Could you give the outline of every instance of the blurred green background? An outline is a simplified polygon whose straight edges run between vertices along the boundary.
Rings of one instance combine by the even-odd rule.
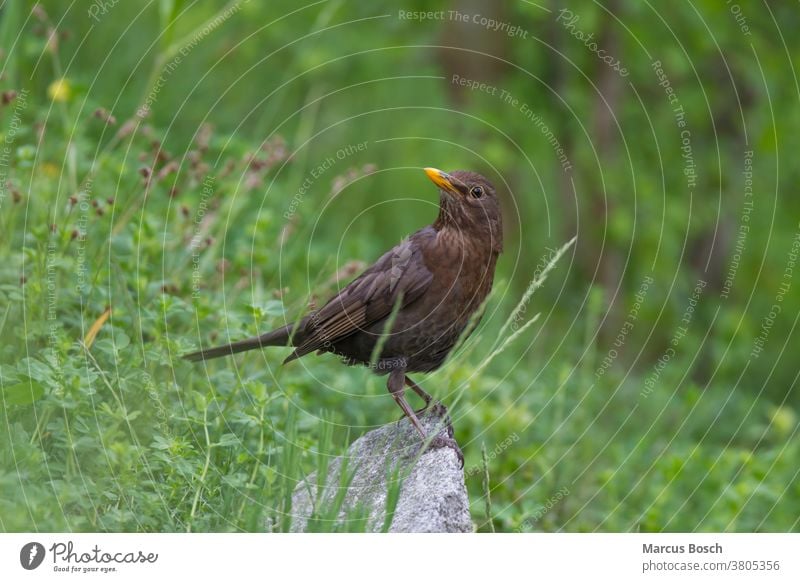
[[[797,531],[800,512],[798,394],[796,262],[800,245],[798,179],[800,11],[793,3],[696,1],[655,5],[631,0],[510,2],[466,0],[391,3],[255,1],[11,2],[0,7],[3,106],[0,110],[0,388],[0,530],[225,531],[287,529],[295,483],[365,431],[397,418],[383,380],[323,356],[281,368],[282,349],[192,367],[176,357],[189,348],[262,332],[324,299],[392,244],[435,218],[436,192],[419,168],[473,169],[497,184],[505,210],[506,242],[492,299],[479,331],[451,365],[419,381],[450,405],[465,460],[473,517],[478,531]],[[528,285],[558,249],[576,234],[577,240],[520,314],[513,311]],[[514,331],[537,312],[541,318],[479,370],[510,315]],[[317,528],[359,529],[358,520],[341,527],[320,518]]]

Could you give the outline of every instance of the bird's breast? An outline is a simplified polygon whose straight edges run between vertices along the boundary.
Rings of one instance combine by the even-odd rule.
[[[422,252],[426,265],[433,275],[434,283],[438,288],[442,301],[452,304],[463,305],[471,312],[478,308],[491,290],[498,253],[482,240],[456,229],[447,228],[441,230],[431,245]]]

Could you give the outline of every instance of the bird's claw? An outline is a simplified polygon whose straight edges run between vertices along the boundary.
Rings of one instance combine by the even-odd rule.
[[[449,415],[449,412],[445,405],[439,401],[435,401],[430,408],[430,412],[445,421],[445,426],[447,429],[449,436],[453,437],[454,431],[452,424],[452,421]]]
[[[464,456],[457,442],[452,437],[439,433],[431,441],[428,447],[432,449],[443,448],[451,448],[456,454],[461,468],[463,469],[464,465]]]

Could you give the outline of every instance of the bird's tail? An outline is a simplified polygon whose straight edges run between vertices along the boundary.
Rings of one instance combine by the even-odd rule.
[[[186,354],[181,357],[184,359],[195,362],[226,356],[254,349],[272,346],[284,346],[288,343],[292,327],[290,324],[286,326],[256,337],[249,338],[221,346],[214,347]]]

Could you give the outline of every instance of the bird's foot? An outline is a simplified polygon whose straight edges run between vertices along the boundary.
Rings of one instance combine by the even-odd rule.
[[[455,439],[442,433],[438,433],[431,441],[428,448],[434,449],[447,447],[452,449],[456,454],[461,468],[463,469],[464,465],[464,457],[460,448]]]
[[[448,409],[447,410],[446,406],[439,401],[435,401],[430,408],[431,413],[434,414],[443,420],[446,430],[448,436],[453,438],[454,434],[454,430]]]
[[[431,413],[436,415],[444,421],[444,429],[431,442],[431,448],[436,448],[447,447],[454,450],[460,463],[460,467],[464,468],[464,457],[462,452],[454,437],[454,430],[449,412],[446,406],[439,401],[434,401],[430,409]]]

